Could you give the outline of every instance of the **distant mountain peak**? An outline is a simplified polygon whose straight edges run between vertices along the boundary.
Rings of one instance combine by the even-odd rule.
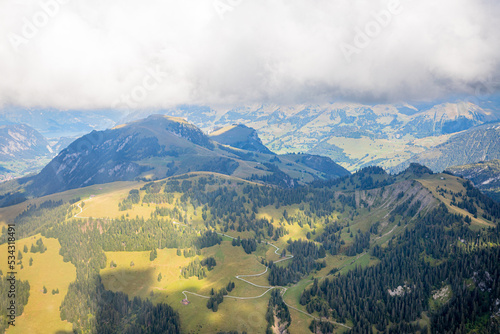
[[[116,126],[112,130],[122,129],[131,131],[148,133],[151,136],[161,136],[167,133],[186,139],[196,144],[212,150],[214,146],[210,139],[196,126],[186,121],[186,119],[181,117],[174,117],[158,114],[154,114],[143,119]]]
[[[310,182],[315,179],[328,179],[350,174],[328,158],[313,156],[297,156],[301,159],[287,159],[282,161],[262,144],[255,130],[243,125],[235,125],[219,132],[216,139],[227,138],[225,146],[218,144],[202,131],[182,118],[171,117],[160,115],[154,115],[103,131],[94,131],[77,139],[61,152],[38,174],[23,181],[29,195],[40,196],[87,186],[118,181],[130,181],[138,179],[154,180],[197,171],[219,173],[244,178],[252,178],[267,183],[281,184],[282,179],[290,179],[290,184]],[[271,161],[277,162],[275,168],[262,168]],[[302,180],[294,179],[289,175],[302,175]]]
[[[94,131],[77,139],[52,160],[39,174],[34,177],[33,191],[36,195],[45,194],[102,183],[126,180],[133,180],[145,172],[159,167],[159,170],[168,170],[168,157],[177,157],[181,155],[195,155],[204,150],[212,150],[216,147],[211,140],[198,128],[182,119],[158,115],[153,115],[148,118],[117,126],[111,129],[102,131]],[[147,161],[156,158],[165,161],[153,162]],[[216,153],[212,154],[218,157]]]
[[[450,102],[444,103],[434,106],[430,109],[416,113],[413,118],[422,117],[434,120],[436,122],[456,121],[458,119],[463,118],[472,121],[474,125],[482,124],[482,122],[496,119],[491,111],[485,110],[470,102],[461,101],[461,102],[452,103]]]
[[[249,151],[257,152],[267,154],[275,154],[267,148],[262,142],[258,135],[257,131],[252,128],[242,124],[234,124],[229,126],[228,126],[217,129],[209,135],[211,139],[222,144],[231,146],[237,148],[243,149]]]
[[[185,118],[181,117],[177,117],[161,114],[151,114],[145,118],[117,125],[111,129],[117,129],[129,126],[134,126],[135,124],[139,124],[144,123],[149,121],[162,122],[171,122],[189,125],[192,126]]]
[[[481,161],[496,159],[500,159],[500,123],[491,123],[472,128],[462,132],[453,135],[445,142],[429,149],[412,157],[394,168],[393,171],[400,171],[406,168],[412,161],[429,167],[432,171],[440,172],[451,166],[457,166],[471,164]]]
[[[10,124],[8,125],[0,125],[0,161],[18,160],[22,158],[33,159],[41,156],[50,155],[52,151],[48,142],[39,132],[29,126],[22,124]]]

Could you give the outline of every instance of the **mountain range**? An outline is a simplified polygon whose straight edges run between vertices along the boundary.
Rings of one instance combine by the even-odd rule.
[[[497,136],[494,129],[494,124],[500,124],[499,100],[479,100],[474,103],[458,100],[443,101],[438,103],[416,104],[403,103],[399,104],[373,105],[339,102],[316,105],[295,105],[289,106],[267,105],[249,105],[238,108],[213,108],[202,106],[183,106],[155,112],[185,119],[198,127],[214,141],[236,148],[267,154],[278,154],[301,153],[328,157],[350,171],[372,165],[380,166],[392,172],[401,172],[412,162],[428,165],[435,171],[441,171],[450,166],[476,162],[488,159],[500,158],[495,150]],[[148,116],[152,111],[137,111],[124,115],[117,111],[61,111],[37,109],[6,108],[0,116],[0,124],[11,126],[23,121],[47,138],[55,155],[77,138],[94,130],[103,131],[116,125],[142,119]],[[48,160],[44,160],[42,164],[23,163],[19,166],[3,166],[0,174],[18,177],[31,172],[38,172]],[[482,135],[483,129],[488,135]]]
[[[268,149],[252,127],[235,124],[207,133],[180,117],[153,115],[81,136],[59,152],[38,174],[0,183],[0,253],[8,254],[8,223],[15,223],[17,253],[19,312],[15,328],[30,333],[34,317],[40,315],[40,324],[59,328],[57,332],[108,333],[342,333],[451,333],[474,332],[492,334],[500,329],[499,286],[500,205],[480,192],[471,182],[449,173],[434,174],[430,168],[414,163],[396,175],[376,166],[364,167],[352,174],[329,158],[307,153],[278,154]],[[497,168],[490,165],[452,171],[468,175],[476,185],[496,185]],[[473,131],[488,134],[494,123],[475,126],[450,136],[448,141]],[[0,261],[0,291],[11,285],[3,274],[8,272],[7,261]],[[0,334],[7,328],[7,306],[0,307]]]
[[[205,131],[210,132],[221,127],[243,124],[256,130],[263,142],[270,150],[279,154],[301,152],[327,156],[351,171],[370,165],[378,165],[388,169],[406,162],[411,158],[449,140],[455,134],[463,132],[484,124],[500,120],[500,114],[497,107],[489,105],[482,107],[470,102],[456,101],[417,106],[406,104],[378,105],[367,105],[341,102],[318,105],[297,105],[289,106],[267,105],[255,105],[232,109],[214,108],[195,106],[183,106],[162,111],[166,114],[184,117]],[[143,117],[143,113],[138,112],[128,115],[128,119]]]
[[[466,180],[447,174],[434,174],[426,167],[414,164],[398,175],[389,174],[379,167],[367,167],[341,178],[319,179],[305,185],[274,184],[270,173],[263,180],[244,180],[239,177],[206,171],[196,171],[154,180],[143,174],[134,182],[110,182],[131,176],[143,166],[151,169],[142,172],[156,175],[159,165],[144,157],[153,155],[155,160],[168,159],[167,151],[188,149],[174,157],[185,163],[199,159],[213,159],[224,150],[256,154],[273,161],[262,165],[272,170],[277,178],[288,180],[278,169],[282,164],[306,163],[327,168],[320,158],[299,154],[284,156],[258,153],[229,147],[211,140],[194,126],[181,119],[153,116],[101,132],[95,131],[75,141],[51,162],[57,169],[50,167],[35,180],[43,193],[60,190],[59,177],[77,188],[52,194],[0,209],[0,222],[15,223],[19,260],[17,289],[20,313],[15,326],[22,332],[30,332],[34,309],[42,304],[40,323],[60,328],[59,334],[74,331],[90,333],[336,333],[372,333],[374,328],[380,333],[450,333],[473,332],[489,334],[498,333],[500,314],[499,303],[500,205],[482,194]],[[0,288],[5,289],[10,284],[1,273],[8,272],[6,260],[0,263]],[[8,232],[4,227],[0,240],[0,252],[7,254]],[[0,333],[6,328],[6,306],[0,309]],[[252,161],[233,158],[234,163],[248,163]],[[118,167],[113,173],[99,169],[113,167]],[[242,321],[250,311],[252,321]]]
[[[435,171],[442,171],[449,167],[460,165],[472,164],[477,162],[491,160],[500,158],[500,123],[493,123],[472,128],[466,131],[461,132],[452,136],[445,142],[416,155],[394,168],[395,171],[400,171],[405,169],[409,164],[413,162],[425,165]]]
[[[114,110],[61,110],[34,108],[8,107],[4,107],[0,113],[0,125],[17,124],[25,124],[35,129],[47,138],[71,137],[80,136],[93,130],[103,130],[111,127],[118,123],[122,116],[121,112]]]
[[[55,155],[52,144],[46,138],[33,128],[24,124],[9,124],[5,125],[0,125],[0,180],[7,180],[13,177],[17,177],[25,175],[29,173],[38,172]]]
[[[10,125],[0,125],[0,161],[4,162],[13,160],[31,158],[39,156],[48,155],[52,153],[52,150],[49,143],[39,132],[28,126],[23,124],[14,124]]]
[[[207,171],[289,187],[318,179],[337,178],[351,174],[329,158],[305,154],[276,155],[265,148],[261,143],[255,131],[246,127],[239,127],[247,132],[236,139],[236,147],[229,146],[232,129],[221,129],[216,135],[208,136],[195,126],[180,118],[169,117],[160,115],[152,115],[144,119],[121,125],[102,131],[94,131],[76,140],[63,150],[36,175],[18,181],[30,195],[39,196],[92,185],[112,182],[142,179],[153,180],[196,171]]]

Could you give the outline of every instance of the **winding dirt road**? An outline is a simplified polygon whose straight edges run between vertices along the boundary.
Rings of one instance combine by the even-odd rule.
[[[263,272],[256,274],[236,275],[235,278],[253,286],[260,288],[267,289],[261,295],[249,297],[241,297],[225,295],[224,298],[229,298],[242,300],[255,299],[260,298],[267,294],[270,291],[274,289],[282,289],[281,295],[284,296],[288,288],[279,286],[265,286],[256,284],[249,281],[242,277],[258,277],[263,275],[268,272],[268,267],[266,266]],[[285,304],[290,308],[318,321],[327,321],[333,324],[341,326],[350,329],[352,328],[347,325],[330,320],[318,318],[308,313],[290,305],[284,301]],[[201,298],[208,299],[210,298],[210,296],[206,296],[185,290],[182,293],[187,301],[188,300],[187,293]],[[278,263],[293,258],[293,255],[287,255],[287,256],[276,261],[273,263]],[[281,249],[275,245],[271,243],[267,242],[267,244],[275,248],[275,254],[280,255],[278,252]],[[217,232],[217,234],[228,237],[232,239],[237,239],[229,235]]]

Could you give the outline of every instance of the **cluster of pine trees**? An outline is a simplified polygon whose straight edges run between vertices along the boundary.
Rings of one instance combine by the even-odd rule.
[[[217,312],[218,310],[219,305],[224,301],[224,297],[228,294],[227,288],[223,288],[215,292],[213,288],[210,293],[210,297],[206,304],[208,309],[210,309],[214,312]]]
[[[372,324],[380,331],[390,330],[392,332],[403,329],[408,333],[416,333],[424,329],[411,323],[421,317],[422,311],[429,311],[428,301],[432,292],[446,285],[450,285],[453,291],[453,298],[431,317],[431,332],[436,333],[465,333],[467,328],[482,328],[485,333],[493,333],[493,320],[481,322],[491,314],[489,308],[500,295],[500,274],[498,270],[500,258],[500,249],[496,247],[476,248],[480,245],[486,245],[485,240],[491,240],[496,231],[491,230],[480,233],[480,238],[466,226],[463,217],[449,213],[444,204],[421,218],[413,229],[407,229],[404,233],[390,241],[388,248],[383,251],[377,245],[371,253],[382,261],[378,265],[362,269],[358,267],[344,275],[328,278],[320,282],[315,280],[312,287],[305,290],[301,295],[300,302],[310,312],[318,311],[321,316],[334,318],[341,322],[351,320],[354,326],[350,333],[371,333]],[[402,287],[398,295],[392,295],[387,291]],[[433,258],[439,264],[433,265],[423,258]],[[472,247],[465,248],[463,243],[459,239]]]
[[[215,232],[216,231],[208,230],[196,240],[195,244],[199,249],[211,247],[215,245],[220,245],[222,241],[222,238]]]
[[[161,190],[164,185],[164,184],[163,180],[162,182],[150,182],[146,184],[142,187],[139,189],[145,191],[146,194],[156,194],[160,193]]]
[[[225,296],[235,288],[235,283],[231,281],[229,281],[226,287],[223,288],[217,291],[216,291],[212,288],[210,293],[210,297],[208,301],[207,302],[207,308],[213,310],[211,311],[216,312],[218,311],[218,307],[223,301]]]
[[[188,249],[184,249],[182,252],[182,254],[185,258],[194,257],[196,255],[201,255],[201,252],[193,247],[193,248]]]
[[[335,328],[334,324],[331,323],[327,321],[319,321],[315,319],[313,320],[312,320],[309,326],[310,331],[313,333],[332,333]]]
[[[182,268],[181,271],[181,276],[185,278],[186,279],[190,277],[196,276],[200,280],[206,277],[207,277],[206,271],[204,266],[199,259],[200,258],[195,258],[195,260],[188,264],[188,266]],[[204,264],[208,265],[207,263]]]
[[[11,286],[11,282],[7,280],[7,277],[3,276],[2,270],[0,273],[0,296],[3,296],[0,299],[0,333],[4,333],[7,328],[9,327],[8,322],[11,319],[7,316],[11,314],[8,309],[11,300],[12,299],[8,298],[9,292]],[[23,313],[24,307],[27,303],[30,295],[30,285],[28,281],[18,280],[15,282],[16,290],[15,294],[16,316],[18,317]]]
[[[370,243],[370,235],[371,235],[370,231],[364,232],[366,233],[361,233],[361,231],[357,231],[359,232],[354,236],[354,240],[353,244],[349,247],[347,249],[345,253],[348,256],[355,256],[355,255],[363,253],[363,251],[369,247]]]
[[[154,214],[154,216],[168,217],[175,221],[182,223],[186,221],[187,219],[186,213],[176,206],[172,209],[165,207],[156,207]]]
[[[129,219],[124,217],[112,220],[104,219],[89,219],[88,227],[83,228],[95,229],[95,228],[103,232],[99,237],[100,241],[105,251],[144,251],[151,250],[155,248],[181,248],[190,247],[196,241],[196,236],[192,233],[185,233],[191,228],[172,224],[171,221],[154,215],[148,219],[139,218]]]
[[[322,245],[318,247],[314,242],[300,240],[292,241],[288,240],[289,244],[287,250],[294,255],[289,265],[285,267],[279,266],[275,264],[271,261],[268,265],[270,269],[268,279],[270,284],[282,286],[292,283],[296,283],[305,275],[314,270],[319,270],[325,267],[326,263],[323,259],[322,263],[315,260],[327,257],[326,256],[326,251]]]
[[[238,237],[232,240],[232,246],[237,246],[237,247],[241,246],[247,254],[251,254],[253,252],[257,249],[257,241],[254,239],[241,239],[238,235]]]
[[[217,263],[214,257],[207,257],[200,262],[202,266],[205,266],[210,272],[217,264]]]
[[[123,201],[118,204],[119,210],[119,211],[123,211],[131,209],[134,204],[138,204],[140,201],[140,197],[139,190],[135,189],[131,189],[133,190],[130,190],[128,196]]]
[[[70,205],[62,202],[49,200],[41,203],[39,206],[31,205],[14,219],[14,223],[16,226],[16,238],[19,239],[27,237],[39,233],[48,226],[56,225],[68,218],[72,216],[72,215],[69,209]],[[0,245],[7,242],[7,236],[5,225],[2,229],[2,234],[0,237]]]
[[[108,230],[101,230],[105,226],[111,229],[114,224],[104,224],[101,220],[74,220],[50,227],[42,230],[42,235],[58,239],[61,245],[60,253],[64,261],[72,263],[76,268],[76,280],[70,283],[67,293],[61,305],[60,310],[61,319],[73,323],[76,332],[109,333],[180,333],[180,322],[179,315],[168,305],[163,303],[153,304],[149,301],[144,301],[138,298],[129,299],[127,295],[120,292],[116,293],[105,289],[98,272],[106,266],[106,258],[103,248],[109,240],[103,237]]]
[[[157,204],[161,204],[165,203],[172,204],[174,201],[174,195],[170,193],[146,193],[143,198],[142,201],[143,203],[148,204],[152,203]]]
[[[277,324],[281,332],[289,327],[291,322],[291,318],[290,313],[288,307],[285,303],[282,298],[281,291],[278,289],[272,289],[270,299],[268,303],[268,306],[265,317],[267,321],[268,325],[267,324],[266,334],[270,334],[274,333],[272,327],[275,326],[275,316],[278,320]]]
[[[340,252],[341,246],[346,243],[341,239],[341,230],[344,228],[337,222],[333,222],[333,223],[325,225],[323,233],[316,238],[316,241],[322,243],[323,247],[327,250],[333,255],[337,255]]]
[[[33,253],[38,253],[36,252],[44,253],[47,249],[47,248],[43,243],[43,242],[42,238],[40,238],[36,241],[36,245],[31,244],[30,252]]]

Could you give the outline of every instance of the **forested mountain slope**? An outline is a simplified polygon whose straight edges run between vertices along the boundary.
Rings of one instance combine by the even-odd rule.
[[[477,163],[458,166],[453,166],[446,169],[446,171],[458,176],[464,177],[469,180],[479,189],[497,201],[500,201],[500,160],[496,159],[495,160],[483,161]]]
[[[400,175],[390,175],[378,167],[365,168],[352,175],[290,188],[260,184],[226,175],[203,172],[194,172],[152,182],[128,183],[124,186],[102,190],[96,185],[82,190],[79,198],[76,190],[39,199],[14,219],[18,239],[31,238],[39,232],[43,238],[56,238],[60,244],[59,254],[76,268],[76,280],[70,284],[61,306],[60,317],[84,332],[122,333],[128,330],[146,333],[158,331],[191,333],[222,332],[266,332],[277,326],[290,333],[320,332],[325,333],[368,333],[378,331],[390,333],[465,333],[472,329],[482,333],[496,333],[499,328],[499,311],[497,301],[500,297],[498,270],[500,235],[500,206],[483,195],[467,181],[447,174],[433,174],[423,166],[413,165]],[[7,235],[4,229],[0,242],[4,248]],[[253,310],[252,321],[247,321],[249,307]],[[2,208],[0,215],[6,214],[10,208]],[[219,321],[209,315],[216,313]]]

